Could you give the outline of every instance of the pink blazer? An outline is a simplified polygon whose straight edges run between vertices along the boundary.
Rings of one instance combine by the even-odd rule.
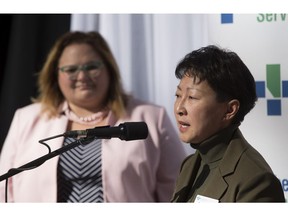
[[[187,155],[184,149],[183,144],[179,141],[178,136],[164,108],[162,107],[141,102],[133,99],[128,108],[128,117],[115,121],[114,115],[109,118],[109,126],[117,126],[121,123],[131,121],[144,121],[147,123],[149,132],[148,138],[144,140],[124,141],[117,138],[107,139],[103,139],[102,156],[102,169],[104,196],[105,202],[169,202],[173,193],[175,182],[179,172],[181,163]],[[48,120],[40,115],[40,104],[31,104],[16,111],[1,153],[0,162],[0,176],[4,174],[11,168],[17,168],[48,153],[47,148],[38,142],[39,140],[57,135],[62,134],[66,131],[68,120],[65,115],[60,115],[56,118]],[[9,178],[8,189],[8,202],[57,202],[57,166],[59,155],[48,160],[39,167],[19,173]],[[51,147],[52,151],[61,148],[64,138],[60,137],[46,142]],[[0,201],[5,202],[5,180],[0,182]]]

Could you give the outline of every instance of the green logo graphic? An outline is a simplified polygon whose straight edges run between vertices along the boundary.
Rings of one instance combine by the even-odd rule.
[[[288,97],[288,81],[286,80],[282,80],[281,82],[281,71],[280,64],[267,64],[266,67],[266,82],[264,81],[256,81],[256,89],[258,98],[266,98],[266,86],[273,98],[271,99],[267,99],[267,115],[270,116],[281,116],[282,114],[282,107],[281,99],[285,97]]]

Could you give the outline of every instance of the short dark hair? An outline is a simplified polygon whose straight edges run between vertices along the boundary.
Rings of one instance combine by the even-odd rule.
[[[257,100],[255,81],[253,76],[250,71],[240,58],[236,53],[226,49],[222,49],[214,45],[210,45],[205,47],[204,47],[187,54],[178,64],[175,71],[175,76],[180,80],[184,75],[191,77],[198,78],[199,82],[206,81],[216,93],[218,101],[226,101],[236,99],[240,102],[240,108],[232,123],[241,123],[244,119],[245,115],[251,111],[255,105]]]

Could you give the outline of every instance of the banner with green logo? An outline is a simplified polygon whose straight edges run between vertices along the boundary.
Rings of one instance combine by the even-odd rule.
[[[257,106],[247,116],[240,128],[247,139],[264,157],[270,165],[274,172],[281,182],[287,201],[288,195],[288,39],[288,14],[217,14],[208,16],[208,42],[235,51],[242,59],[254,76],[256,83],[256,87],[258,98]]]

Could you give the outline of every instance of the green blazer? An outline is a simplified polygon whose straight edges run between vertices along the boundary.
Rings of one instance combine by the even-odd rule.
[[[251,146],[243,137],[239,129],[236,129],[236,131],[233,135],[221,161],[212,176],[213,184],[207,185],[203,193],[200,195],[218,200],[220,202],[285,202],[284,193],[280,182],[276,176],[273,173],[270,167],[260,153]],[[200,164],[201,158],[197,150],[195,154],[188,156],[182,163],[180,174],[176,183],[174,194],[171,201],[174,202],[188,202],[187,194],[196,177]]]

